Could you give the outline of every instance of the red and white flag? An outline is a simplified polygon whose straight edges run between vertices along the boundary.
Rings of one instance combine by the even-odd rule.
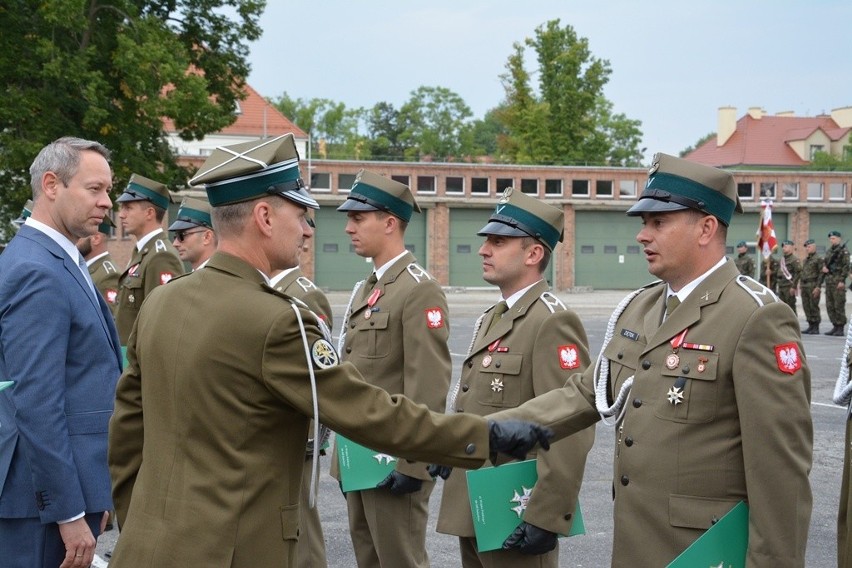
[[[757,232],[758,240],[758,248],[765,259],[769,257],[773,251],[777,248],[778,243],[772,219],[772,201],[768,200],[761,202],[761,209],[760,224]]]

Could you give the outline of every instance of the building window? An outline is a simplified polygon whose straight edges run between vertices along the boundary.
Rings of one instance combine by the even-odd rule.
[[[589,180],[582,180],[576,179],[572,181],[572,196],[577,197],[590,197],[590,184]]]
[[[475,177],[471,179],[471,194],[478,194],[489,195],[489,179],[487,178]]]
[[[505,189],[510,188],[508,187],[513,187],[514,183],[512,178],[496,178],[496,188],[498,195],[503,193]]]
[[[604,254],[616,254],[617,252],[617,246],[613,245],[604,245],[604,251],[603,249]]]
[[[824,145],[810,145],[810,160],[814,160],[816,152],[824,152]]]
[[[467,244],[461,244],[457,245],[457,253],[460,254],[470,254],[472,250],[471,245]]]
[[[776,199],[776,182],[760,182],[760,194],[761,198]]]
[[[613,180],[597,180],[595,186],[596,184],[596,196],[599,198],[613,198]]]
[[[521,178],[521,191],[526,194],[533,195],[538,195],[538,179],[525,179]]]
[[[239,101],[234,101],[234,114],[238,116],[242,114],[242,109]]]
[[[580,249],[581,254],[594,254],[595,249],[594,245],[581,245],[581,251]]]
[[[311,174],[310,181],[310,190],[331,190],[331,173],[324,173],[316,172]]]
[[[818,182],[808,182],[807,187],[807,199],[810,201],[822,201],[824,197],[823,192],[823,184]]]
[[[545,182],[545,196],[561,196],[563,193],[563,187],[561,179],[546,179]]]
[[[640,254],[640,246],[638,245],[627,245],[626,250],[627,254]]]
[[[391,179],[398,182],[410,187],[410,176],[406,175],[391,175]]]
[[[799,182],[784,182],[782,189],[782,200],[799,200]]]
[[[354,174],[338,174],[338,191],[343,192],[348,192],[351,188],[355,181],[356,175]]]
[[[753,183],[737,183],[737,192],[739,199],[754,199],[754,190]]]
[[[829,201],[846,201],[846,184],[841,182],[834,182],[829,184]]]
[[[621,198],[635,198],[637,195],[637,182],[634,180],[619,180],[619,194]]]
[[[322,247],[322,252],[325,253],[337,253],[338,251],[338,244],[336,243],[324,243]]]
[[[417,194],[431,193],[435,193],[436,189],[436,184],[434,176],[417,176]]]
[[[449,175],[446,179],[446,193],[463,194],[464,192],[464,177],[450,177]]]

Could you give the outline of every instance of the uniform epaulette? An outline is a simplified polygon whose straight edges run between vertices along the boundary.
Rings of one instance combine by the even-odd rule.
[[[779,298],[771,290],[755,280],[745,275],[740,275],[736,277],[736,283],[756,302],[758,306],[762,306],[779,301]]]
[[[407,266],[407,270],[414,280],[419,283],[425,277],[426,280],[431,280],[433,279],[429,273],[423,268],[416,263],[411,263]]]
[[[167,241],[161,238],[157,238],[153,241],[155,253],[164,252],[168,252]]]
[[[549,310],[551,314],[556,312],[558,307],[562,311],[568,310],[562,301],[558,298],[550,291],[545,291],[538,297],[542,301]]]
[[[194,273],[192,272],[189,272],[173,276],[169,281],[169,283],[173,282],[190,275]]]
[[[299,299],[284,292],[280,291],[275,288],[265,283],[263,285],[264,290],[295,304],[300,307],[310,310],[306,303]]]

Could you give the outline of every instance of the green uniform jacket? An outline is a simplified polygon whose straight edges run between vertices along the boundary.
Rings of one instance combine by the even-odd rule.
[[[324,320],[327,325],[331,328],[333,324],[333,316],[331,306],[325,294],[315,285],[313,281],[306,277],[300,268],[298,267],[291,271],[279,281],[275,287],[276,290],[285,294],[299,299],[307,304],[310,309]]]
[[[111,312],[114,317],[117,306],[117,302],[119,285],[119,273],[109,253],[107,253],[88,266],[89,273],[92,278],[94,284],[104,298]]]
[[[134,567],[277,568],[294,566],[299,513],[298,506],[308,425],[312,411],[311,388],[304,344],[293,305],[288,298],[269,287],[256,269],[236,257],[217,252],[204,270],[194,272],[154,291],[139,314],[128,350],[128,366],[118,383],[115,412],[110,424],[110,466],[115,507],[122,532],[111,561],[111,568]],[[315,370],[320,420],[336,431],[376,450],[403,457],[462,467],[480,467],[488,455],[488,428],[484,418],[437,415],[410,401],[368,385],[350,363],[335,364],[335,353],[324,339],[310,311],[299,308]]]
[[[390,266],[375,285],[374,290],[380,290],[381,294],[372,307],[369,320],[364,317],[368,309],[368,298],[353,301],[346,325],[346,336],[341,355],[343,360],[353,363],[368,382],[392,394],[400,394],[437,412],[444,412],[452,370],[452,363],[448,345],[449,330],[448,311],[445,295],[439,284],[423,269],[419,266],[411,253],[407,253]],[[415,463],[398,460],[396,469],[405,475],[426,481],[433,481],[426,470],[428,463]],[[338,475],[336,450],[332,460],[332,474]]]
[[[822,257],[815,253],[808,254],[802,263],[801,282],[803,287],[808,286],[812,288],[818,286],[821,275],[821,270],[824,265]]]
[[[802,271],[802,267],[801,263],[797,257],[791,253],[783,256],[787,270],[792,278],[788,280],[780,269],[780,262],[779,265],[779,278],[778,285],[779,289],[794,289],[799,283]]]
[[[613,338],[603,353],[610,365],[609,398],[615,397],[627,377],[636,376],[617,430],[614,464],[614,526],[613,567],[665,566],[741,499],[750,505],[747,567],[803,567],[812,500],[808,479],[812,458],[812,425],[810,409],[810,375],[803,352],[798,324],[789,308],[751,280],[741,277],[732,260],[708,276],[661,326],[666,286],[657,284],[642,291],[614,323]],[[500,413],[499,418],[532,416],[561,435],[574,432],[596,419],[592,366],[582,375],[574,375],[566,387],[541,396],[517,409]],[[670,369],[665,362],[673,353],[671,340],[687,329],[686,344],[678,350],[679,363]],[[682,403],[672,404],[668,396],[680,377],[685,377]]]
[[[740,273],[753,278],[755,277],[755,265],[754,260],[749,253],[742,253],[737,256],[735,260],[736,265]]]
[[[767,286],[777,293],[780,281],[783,277],[780,273],[780,264],[778,260],[775,256],[769,256],[768,259],[764,258],[761,263],[757,281],[765,286],[767,285],[767,277],[766,273],[767,265],[769,266],[770,286]]]
[[[462,373],[451,403],[453,412],[486,415],[507,408],[516,407],[538,395],[563,386],[572,373],[581,372],[590,364],[587,336],[579,317],[548,292],[546,281],[540,281],[526,292],[485,334],[476,334],[469,354],[462,364]],[[550,451],[531,454],[527,458],[537,457],[538,480],[524,514],[524,520],[536,526],[556,533],[567,534],[570,528],[582,479],[587,454],[594,441],[594,428],[589,428],[552,445]],[[437,525],[437,531],[472,538],[474,533],[465,474],[464,470],[454,470],[444,484],[440,513]],[[486,323],[492,318],[490,308],[481,320]],[[510,458],[503,456],[497,463],[505,463]]]
[[[134,254],[125,270],[120,277],[118,306],[115,311],[116,324],[121,344],[126,345],[133,326],[143,302],[153,289],[184,273],[183,266],[176,250],[166,237],[165,231],[149,240],[141,250],[134,249]]]

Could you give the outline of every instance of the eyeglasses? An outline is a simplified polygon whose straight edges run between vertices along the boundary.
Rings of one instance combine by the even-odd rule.
[[[183,242],[186,238],[188,236],[193,234],[205,232],[207,229],[201,229],[203,230],[175,232],[175,239],[179,242]]]

